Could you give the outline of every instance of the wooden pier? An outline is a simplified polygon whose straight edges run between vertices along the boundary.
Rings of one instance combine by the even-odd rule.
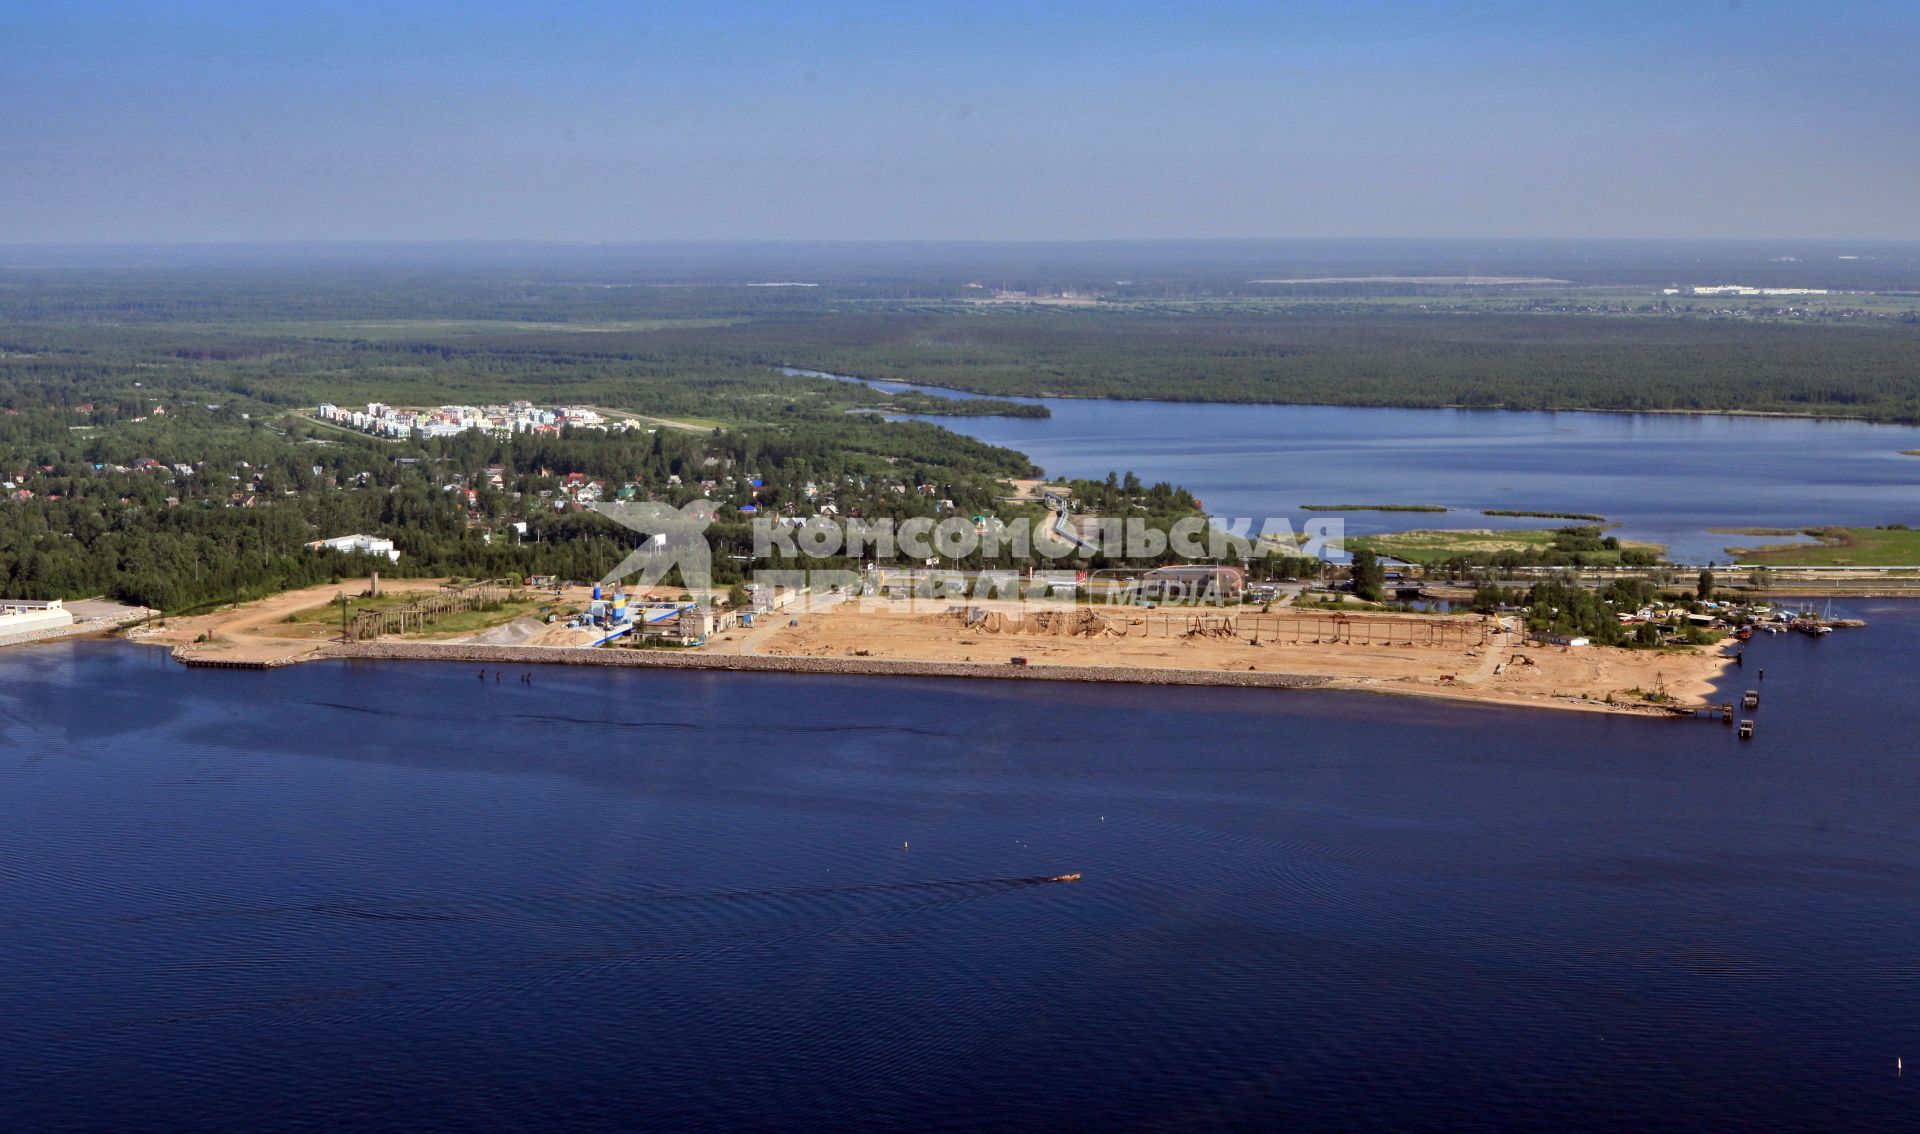
[[[171,653],[173,659],[191,668],[250,670],[260,671],[280,668],[305,659],[296,657],[256,660],[243,660],[203,656],[182,652],[177,649]]]
[[[487,604],[506,601],[512,594],[512,582],[506,579],[491,579],[456,587],[448,587],[439,592],[403,606],[381,610],[366,610],[355,613],[345,633],[347,641],[370,641],[387,634],[401,634],[424,631],[433,623],[448,615],[468,611]]]

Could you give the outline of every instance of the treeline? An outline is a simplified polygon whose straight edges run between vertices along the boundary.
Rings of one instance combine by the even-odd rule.
[[[1536,511],[1500,509],[1484,509],[1482,515],[1502,517],[1566,519],[1599,522],[1604,522],[1609,518],[1602,515],[1587,513]]]
[[[1326,307],[1124,302],[1072,308],[962,304],[948,297],[882,299],[883,281],[832,288],[656,287],[478,282],[460,273],[359,281],[334,278],[307,300],[278,282],[214,276],[184,280],[180,292],[158,286],[162,276],[68,280],[0,274],[0,363],[25,367],[53,390],[177,373],[278,404],[397,400],[396,387],[467,401],[524,396],[742,419],[768,416],[791,402],[929,413],[1039,415],[1039,407],[940,400],[922,390],[890,395],[851,383],[781,375],[775,368],[793,366],[1004,397],[1061,396],[1262,403],[1687,412],[1757,411],[1920,423],[1920,321],[1875,320],[1870,326],[1718,319],[1705,314],[1620,315],[1424,312],[1383,301]],[[412,313],[396,323],[351,322],[400,307]],[[545,321],[522,306],[542,295],[555,305]],[[189,318],[203,293],[207,319]],[[512,293],[488,302],[488,288]]]
[[[1610,566],[1649,567],[1659,565],[1659,554],[1652,549],[1626,546],[1617,537],[1606,535],[1599,525],[1576,525],[1554,529],[1550,540],[1545,546],[1452,556],[1430,563],[1427,569],[1460,576],[1479,568],[1494,567],[1504,570],[1517,568]]]
[[[1713,636],[1685,623],[1621,622],[1620,615],[1631,615],[1657,602],[1691,602],[1680,594],[1664,594],[1643,579],[1618,579],[1596,588],[1558,580],[1544,580],[1524,590],[1485,586],[1477,590],[1472,609],[1485,614],[1518,607],[1528,629],[1539,635],[1565,638],[1584,637],[1595,645],[1649,648],[1667,644],[1670,637],[1692,644],[1711,642]]]
[[[507,439],[472,433],[426,442],[388,442],[302,421],[266,403],[223,391],[217,407],[189,389],[141,390],[124,401],[105,392],[75,407],[32,406],[47,391],[17,384],[0,387],[0,400],[28,404],[0,412],[0,469],[9,487],[0,507],[0,595],[43,598],[102,594],[170,611],[380,569],[412,576],[552,574],[595,579],[624,558],[636,536],[585,509],[563,487],[575,472],[602,484],[606,495],[682,505],[705,497],[716,504],[716,569],[737,576],[753,544],[750,518],[807,515],[829,503],[842,515],[897,518],[991,511],[1000,505],[1002,480],[1035,472],[1025,457],[920,422],[892,423],[874,415],[792,408],[775,421],[707,431],[568,431]],[[307,550],[314,539],[360,532],[388,536],[403,554],[398,565]]]
[[[853,303],[981,297],[1002,289],[1039,296],[1070,290],[1143,302],[1263,295],[1484,295],[1504,288],[1450,286],[1435,280],[1466,276],[1557,279],[1583,286],[1632,286],[1643,293],[1675,283],[1737,281],[1763,286],[1911,292],[1920,289],[1920,257],[1911,241],[1587,241],[1289,239],[1285,240],[936,243],[914,242],[655,243],[584,245],[505,243],[15,247],[0,275],[0,323],[32,318],[65,321],[328,319],[479,319],[580,322],[721,312],[743,318]]]
[[[823,370],[1007,396],[1047,395],[1139,399],[1388,406],[1647,411],[1755,411],[1920,423],[1920,325],[1824,326],[1682,318],[1611,318],[1541,315],[1440,315],[1377,310],[1357,315],[1249,311],[1233,315],[1148,314],[1121,308],[1074,310],[1048,308],[917,315],[879,314],[749,324],[725,329],[719,337],[750,359],[789,362]]]
[[[1177,519],[1196,514],[1199,507],[1190,492],[1166,482],[1145,485],[1133,471],[1122,473],[1110,471],[1103,480],[1075,479],[1067,483],[1068,492],[1076,510],[1106,516],[1140,516],[1158,520]]]
[[[532,280],[525,271],[484,270],[450,264],[329,266],[276,264],[247,265],[12,268],[0,272],[0,322],[81,325],[248,323],[288,321],[466,320],[593,325],[651,319],[763,318],[812,311],[849,297],[894,293],[853,284],[820,289],[749,287],[710,279],[677,286],[646,286],[644,273],[627,272],[569,281],[563,272]]]
[[[1046,407],[991,399],[952,399],[921,392],[887,393],[858,383],[790,375],[659,333],[496,332],[371,340],[318,337],[240,329],[15,326],[0,330],[0,408],[113,406],[121,417],[136,416],[170,396],[212,401],[238,397],[279,407],[310,408],[323,401],[349,405],[377,401],[408,405],[513,401],[608,406],[657,416],[757,420],[803,411],[840,412],[859,409],[928,415],[1045,417]]]

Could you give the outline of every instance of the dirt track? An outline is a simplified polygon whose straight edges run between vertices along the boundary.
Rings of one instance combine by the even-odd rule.
[[[324,605],[342,593],[355,598],[367,592],[368,580],[358,579],[278,593],[265,599],[194,616],[167,619],[165,624],[146,627],[127,635],[142,643],[173,646],[180,655],[243,662],[296,660],[310,655],[338,636],[338,628],[324,622],[292,624],[285,621],[289,615]],[[437,579],[381,580],[382,594],[394,594],[438,591],[445,581]],[[210,641],[197,641],[203,635],[209,635]]]
[[[1247,611],[1196,616],[1080,607],[1024,610],[1011,604],[975,614],[917,602],[904,609],[862,609],[853,604],[777,616],[750,631],[734,630],[700,650],[589,649],[523,620],[457,642],[387,641],[341,645],[325,623],[286,623],[287,614],[323,605],[341,590],[359,594],[364,584],[307,588],[216,614],[174,620],[162,631],[135,634],[137,640],[178,647],[175,653],[209,662],[281,664],[324,657],[420,659],[506,665],[577,664],[765,672],[959,677],[1281,688],[1341,688],[1500,704],[1613,712],[1660,713],[1640,694],[1661,689],[1679,702],[1702,702],[1729,663],[1714,651],[1658,652],[1523,645],[1516,636],[1468,619],[1353,616],[1344,620],[1287,614],[1258,619]],[[382,583],[383,591],[437,590],[438,580],[401,580]],[[194,643],[201,633],[213,633],[212,642]]]

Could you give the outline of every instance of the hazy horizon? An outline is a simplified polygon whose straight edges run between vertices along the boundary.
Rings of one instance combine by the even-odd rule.
[[[849,0],[798,7],[781,5],[420,3],[344,13],[305,1],[265,9],[220,2],[27,4],[0,2],[0,31],[12,47],[0,94],[13,112],[0,121],[0,244],[110,242],[1013,243],[1341,238],[1920,240],[1920,153],[1911,143],[1920,114],[1920,6],[1871,0],[1815,8],[1762,2],[1574,7],[1519,2],[1303,4],[983,3],[932,9]]]

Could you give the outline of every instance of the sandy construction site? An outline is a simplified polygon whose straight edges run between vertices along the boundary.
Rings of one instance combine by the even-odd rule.
[[[1662,712],[1651,693],[1685,705],[1705,702],[1728,663],[1714,647],[1656,652],[1532,642],[1511,624],[1477,616],[1356,614],[1291,609],[1178,611],[1077,605],[991,603],[954,606],[921,601],[897,604],[848,602],[762,618],[756,626],[725,631],[704,647],[682,653],[687,663],[743,656],[762,664],[801,659],[963,666],[979,677],[981,666],[1038,667],[1073,680],[1159,680],[1154,674],[1216,675],[1219,683],[1246,683],[1248,674],[1323,679],[1332,687],[1520,705],[1619,712]],[[282,664],[322,657],[339,649],[338,623],[316,615],[341,593],[357,598],[366,587],[359,582],[312,587],[128,632],[132,640],[174,647],[177,656],[211,662]],[[589,648],[599,632],[569,630],[528,613],[463,633],[428,631],[391,640],[448,648],[469,647],[557,647],[553,660],[591,661],[607,652]],[[443,589],[444,579],[382,581],[385,595],[426,595]],[[584,601],[590,592],[554,596],[554,602]]]
[[[315,657],[342,638],[340,624],[332,615],[330,604],[341,595],[360,600],[369,590],[369,581],[360,579],[281,592],[263,599],[192,616],[171,618],[130,631],[126,636],[133,641],[173,647],[177,656],[215,661],[285,663]],[[432,640],[498,642],[505,644],[582,645],[596,636],[522,616],[509,625],[467,634],[423,634],[414,637]],[[383,579],[379,585],[382,596],[427,596],[444,590],[448,579]],[[554,597],[555,603],[583,604],[590,595],[590,588],[576,587]]]
[[[1622,711],[1659,711],[1645,695],[1663,693],[1674,701],[1697,703],[1705,700],[1728,662],[1709,646],[1687,651],[1651,651],[1530,644],[1523,632],[1478,616],[1373,615],[1307,611],[1177,613],[1123,608],[1075,607],[1032,609],[973,607],[940,612],[876,610],[849,605],[797,616],[755,633],[750,652],[769,657],[841,657],[1040,665],[1299,674],[1331,677],[1339,687],[1495,702]]]
[[[240,661],[279,661],[297,659],[314,653],[328,642],[339,639],[338,627],[323,622],[287,623],[289,615],[325,606],[338,595],[359,596],[368,588],[365,580],[356,580],[340,584],[327,584],[274,594],[268,598],[193,616],[171,618],[128,632],[129,640],[174,647],[183,654]],[[394,594],[438,591],[444,580],[383,580],[382,592]]]

